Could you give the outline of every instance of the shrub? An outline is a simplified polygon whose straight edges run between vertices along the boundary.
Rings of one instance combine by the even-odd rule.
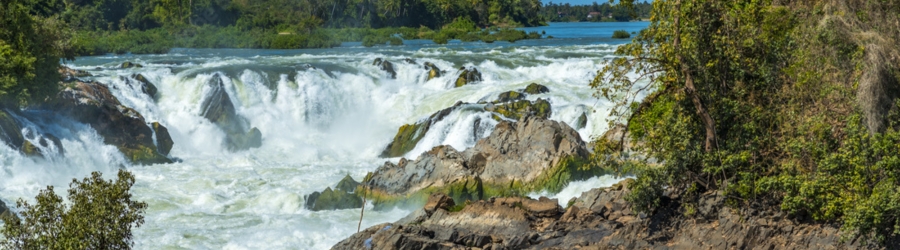
[[[132,229],[140,226],[144,221],[143,214],[147,207],[146,203],[132,200],[130,190],[134,183],[134,175],[121,169],[115,182],[102,179],[101,173],[96,172],[81,181],[73,180],[68,191],[68,197],[72,204],[68,206],[64,204],[62,198],[55,194],[52,185],[40,192],[36,198],[37,203],[32,205],[20,199],[17,204],[22,211],[22,219],[12,216],[4,218],[5,223],[1,233],[7,237],[0,244],[4,249],[129,249],[133,244]]]
[[[631,36],[627,31],[623,30],[617,30],[615,31],[614,32],[612,38],[617,39],[626,39],[631,37]]]

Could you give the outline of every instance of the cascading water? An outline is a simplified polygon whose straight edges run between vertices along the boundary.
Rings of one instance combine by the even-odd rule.
[[[606,131],[606,103],[590,96],[594,92],[586,85],[616,47],[610,40],[576,42],[560,39],[558,44],[543,41],[535,46],[515,46],[509,43],[440,46],[423,44],[369,49],[356,47],[328,50],[276,51],[252,50],[177,50],[165,55],[86,57],[67,65],[94,74],[89,79],[105,83],[122,104],[140,112],[148,122],[158,122],[167,128],[175,144],[170,153],[177,163],[132,167],[114,146],[105,145],[96,131],[87,126],[44,111],[25,111],[17,120],[24,124],[22,134],[40,148],[44,158],[26,156],[0,143],[0,199],[13,206],[18,198],[32,199],[39,189],[53,184],[62,195],[70,179],[87,177],[91,171],[100,171],[110,179],[121,166],[136,174],[135,197],[149,204],[145,224],[136,231],[137,249],[183,248],[194,249],[243,249],[276,248],[325,249],[356,231],[359,209],[311,212],[303,207],[305,195],[334,184],[347,174],[358,180],[388,160],[379,156],[401,125],[414,123],[461,101],[472,107],[457,109],[438,122],[405,157],[413,158],[437,145],[450,145],[460,150],[473,146],[478,139],[488,136],[497,122],[476,103],[496,99],[500,92],[523,89],[532,82],[547,86],[551,92],[527,96],[527,100],[548,99],[552,105],[552,119],[574,125],[586,113],[586,126],[577,130],[586,141]],[[225,144],[228,131],[203,116],[202,102],[211,95],[210,83],[219,79],[238,117],[262,133],[261,147],[233,152]],[[366,211],[362,227],[400,219],[410,211],[396,209],[388,211]],[[460,67],[476,67],[483,75],[482,82],[454,88]],[[151,96],[136,83],[138,73],[156,86],[158,94]],[[371,63],[378,57],[393,62],[396,78]],[[439,77],[429,80],[423,64],[428,61],[445,72]],[[580,185],[584,189],[605,183],[608,179],[596,178]],[[143,68],[118,69],[118,64],[127,61],[143,64]],[[54,143],[40,143],[49,140],[48,133],[58,138],[65,152],[59,152]],[[577,196],[582,190],[572,187],[559,197]]]

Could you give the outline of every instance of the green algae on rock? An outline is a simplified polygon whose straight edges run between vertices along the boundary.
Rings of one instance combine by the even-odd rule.
[[[440,69],[437,66],[430,62],[425,62],[424,65],[425,69],[428,71],[428,75],[426,79],[427,82],[427,80],[431,80],[435,78],[441,77],[442,73]]]
[[[455,83],[455,87],[461,87],[470,84],[482,81],[482,75],[475,67],[467,68],[464,67],[460,69],[459,75]]]
[[[520,100],[504,103],[495,104],[486,106],[485,110],[493,112],[501,115],[504,117],[515,120],[528,115],[533,115],[545,118],[549,118],[552,112],[551,105],[547,100],[538,98],[535,102],[524,100]],[[494,119],[499,121],[500,117],[494,116]]]
[[[400,127],[392,142],[388,145],[382,153],[380,157],[399,157],[414,149],[417,144],[431,128],[431,126],[445,118],[448,115],[457,107],[458,107],[463,103],[458,103],[452,107],[444,109],[433,114],[427,118],[414,124],[407,124]]]
[[[547,93],[550,91],[549,90],[546,86],[535,83],[531,83],[525,88],[524,92],[528,94],[538,94]]]

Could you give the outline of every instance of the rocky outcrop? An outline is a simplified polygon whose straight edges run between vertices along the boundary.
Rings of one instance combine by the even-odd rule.
[[[588,121],[587,113],[583,113],[575,120],[574,125],[576,129],[581,129],[587,126],[587,119]]]
[[[424,64],[424,68],[428,71],[428,75],[426,80],[429,80],[440,77],[442,74],[441,70],[435,65],[433,63],[429,62],[425,62]]]
[[[372,65],[377,66],[383,71],[387,72],[389,75],[391,79],[396,79],[397,74],[394,68],[393,63],[390,62],[381,58],[377,58],[373,61]]]
[[[10,216],[15,216],[12,212],[1,199],[0,202],[0,220],[3,220],[5,217]]]
[[[66,67],[60,67],[58,71],[61,77],[61,80],[65,82],[70,82],[78,80],[78,78],[85,77],[89,77],[93,75],[91,73],[81,70],[77,70]]]
[[[508,91],[500,94],[499,93],[497,100],[493,103],[500,103],[514,101],[525,99],[527,95],[517,91]]]
[[[215,124],[223,130],[226,134],[225,145],[230,151],[237,151],[260,147],[262,143],[262,138],[261,133],[256,127],[248,129],[250,123],[245,119],[237,114],[234,105],[225,88],[224,83],[220,74],[215,74],[208,83],[209,91],[201,103],[201,115]]]
[[[497,198],[455,206],[451,203],[440,203],[417,210],[401,221],[373,226],[336,244],[332,249],[587,249],[879,249],[859,240],[842,241],[840,230],[832,225],[798,222],[779,212],[762,212],[750,208],[732,209],[725,205],[721,194],[709,193],[701,195],[693,205],[697,207],[695,214],[685,215],[684,204],[675,196],[664,196],[661,208],[651,215],[636,213],[624,199],[630,192],[629,179],[613,187],[594,189],[584,193],[565,209],[558,206],[556,200],[520,198]],[[433,195],[429,202],[440,199]]]
[[[160,152],[165,155],[168,155],[172,148],[174,143],[166,127],[163,126],[157,122],[153,122],[150,127],[152,128],[156,137],[156,144]]]
[[[603,169],[587,167],[586,162],[589,155],[584,143],[573,129],[564,124],[536,116],[526,116],[516,122],[502,121],[487,138],[478,141],[474,147],[460,152],[448,146],[439,146],[421,155],[414,162],[402,158],[398,164],[387,162],[376,170],[365,182],[370,190],[369,196],[378,209],[402,204],[420,206],[430,194],[437,192],[447,193],[458,203],[468,200],[477,200],[500,196],[507,196],[541,190],[559,191],[570,181],[584,179],[602,174]]]
[[[147,123],[141,114],[132,109],[122,105],[106,86],[97,82],[85,82],[78,81],[70,83],[63,83],[63,89],[54,100],[44,104],[44,108],[70,117],[77,121],[88,124],[102,136],[106,144],[116,146],[131,162],[141,164],[169,163],[173,162],[162,153],[153,140],[153,131]],[[168,137],[167,132],[164,136],[160,131],[158,135]]]
[[[10,147],[14,149],[21,149],[25,141],[21,131],[21,127],[19,125],[8,111],[4,109],[0,108],[0,141],[6,144]]]
[[[137,89],[139,89],[145,94],[155,99],[158,92],[157,87],[148,80],[144,75],[140,74],[132,74],[129,78],[120,76],[121,80],[127,82],[125,83]]]
[[[468,68],[462,67],[464,68],[460,68],[460,72],[458,77],[455,83],[455,87],[461,87],[470,84],[482,81],[482,75],[477,69],[473,67],[472,68]]]
[[[550,91],[549,90],[546,86],[534,83],[530,83],[524,90],[524,92],[528,94],[538,94],[547,93]]]
[[[305,207],[312,211],[330,210],[343,209],[360,208],[364,205],[361,197],[354,193],[360,184],[347,175],[337,185],[333,190],[330,186],[321,192],[314,192],[306,197],[306,202]]]

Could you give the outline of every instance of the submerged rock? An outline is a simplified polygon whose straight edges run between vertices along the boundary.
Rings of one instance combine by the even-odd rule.
[[[102,136],[106,144],[116,146],[131,162],[141,164],[169,163],[173,162],[161,153],[152,138],[153,132],[141,114],[130,108],[123,106],[109,90],[105,85],[97,82],[79,82],[63,83],[64,90],[58,93],[58,98],[48,103],[44,104],[45,108],[70,117],[77,121],[88,124]]]
[[[305,207],[312,211],[344,209],[361,208],[363,205],[363,199],[355,193],[360,184],[347,175],[338,183],[335,189],[327,188],[321,192],[314,192],[306,197],[306,202]]]
[[[142,68],[144,67],[140,64],[129,62],[124,62],[118,67],[122,69],[137,68]]]
[[[460,87],[482,81],[482,75],[475,67],[469,68],[464,67],[460,69],[460,73],[455,83],[455,87]]]
[[[248,129],[250,123],[244,118],[237,114],[233,103],[226,90],[222,79],[223,75],[216,73],[207,84],[210,89],[208,93],[201,103],[201,116],[211,121],[223,130],[226,134],[225,143],[226,147],[232,151],[237,151],[260,147],[262,142],[261,132],[256,127]]]
[[[393,66],[393,63],[390,62],[381,58],[377,58],[373,61],[373,65],[378,66],[382,70],[388,73],[389,74],[391,79],[396,79],[397,74]]]
[[[426,80],[432,80],[432,79],[440,77],[442,72],[441,71],[437,66],[430,62],[425,62],[424,65],[425,68],[428,72],[428,76]]]
[[[547,93],[550,91],[549,90],[546,86],[534,83],[530,83],[525,89],[524,92],[530,94],[538,94]]]
[[[544,190],[559,191],[570,181],[586,179],[604,173],[602,169],[586,167],[586,163],[589,156],[586,146],[577,133],[567,125],[536,116],[522,117],[518,122],[502,121],[487,138],[478,141],[474,147],[460,152],[449,146],[438,146],[420,156],[413,162],[402,158],[398,164],[387,162],[373,173],[367,184],[371,188],[370,196],[377,208],[385,208],[400,204],[421,205],[430,194],[436,192],[445,192],[458,203],[466,201]]]

